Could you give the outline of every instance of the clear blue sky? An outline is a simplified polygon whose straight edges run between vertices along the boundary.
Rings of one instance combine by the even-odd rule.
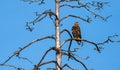
[[[37,3],[31,4],[26,3],[19,0],[7,0],[9,1],[4,0],[0,0],[0,63],[1,63],[10,56],[13,52],[21,47],[22,47],[31,41],[35,39],[54,34],[54,26],[52,22],[48,17],[39,23],[34,26],[35,28],[33,32],[30,32],[25,29],[25,23],[28,21],[30,21],[35,18],[35,13],[36,11],[41,12],[45,10],[46,9],[52,9],[54,12],[54,4],[51,2],[54,2],[54,0],[45,0],[47,6],[43,5],[40,5],[40,7]],[[90,24],[87,23],[82,21],[82,20],[70,18],[62,22],[63,26],[62,25],[61,30],[65,28],[71,31],[71,28],[74,22],[76,21],[80,22],[80,26],[82,31],[82,35],[84,39],[90,40],[96,42],[100,42],[104,41],[107,37],[115,34],[116,32],[119,36],[120,34],[120,25],[119,21],[120,15],[120,7],[119,9],[120,3],[119,5],[120,1],[119,0],[113,1],[115,0],[108,0],[106,1],[110,2],[110,6],[105,6],[105,8],[97,13],[101,14],[103,16],[111,15],[112,13],[112,17],[107,21],[109,22],[104,22],[100,19],[97,19],[95,20]],[[84,43],[84,45],[81,49],[77,44],[74,40],[72,47],[76,48],[79,47],[80,49],[77,54],[82,57],[90,56],[91,57],[87,60],[85,60],[79,59],[84,62],[88,68],[88,69],[101,70],[120,70],[120,54],[119,56],[120,50],[120,43],[110,43],[105,45],[103,51],[102,49],[102,53],[98,53],[98,52],[93,50],[94,46],[91,45],[87,43]],[[12,64],[18,66],[26,68],[26,70],[30,70],[33,68],[33,64],[36,64],[39,60],[45,51],[47,49],[52,46],[54,46],[54,42],[51,42],[54,40],[45,40],[34,44],[28,48],[24,50],[20,55],[28,58],[34,63],[32,64],[24,60],[19,59],[15,57],[11,60],[7,63],[9,64]],[[74,13],[78,15],[86,17],[85,16],[89,14],[83,10],[75,11],[79,9],[71,9],[67,7],[63,8],[61,8],[61,17],[68,14],[68,11],[70,11],[70,13]],[[79,64],[71,60],[70,65],[77,68],[80,70],[82,69],[82,66]],[[54,55],[53,57],[54,52],[51,52],[48,57],[44,60],[46,61],[49,59],[55,59]],[[12,68],[4,67],[0,67],[0,70],[15,70]],[[69,37],[69,36],[65,34],[61,35],[63,36],[62,41]],[[53,66],[54,68],[54,65],[47,65],[49,66],[44,66],[42,70],[45,70],[45,68]],[[118,37],[114,39],[116,40],[120,40],[120,37]],[[68,44],[67,44],[63,47],[67,47]]]

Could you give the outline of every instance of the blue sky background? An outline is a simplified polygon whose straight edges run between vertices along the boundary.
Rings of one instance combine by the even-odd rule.
[[[40,38],[45,36],[54,35],[54,25],[50,19],[48,17],[35,25],[34,28],[33,32],[30,32],[25,29],[25,23],[32,20],[36,17],[34,12],[42,12],[47,9],[52,9],[54,12],[54,7],[55,5],[53,4],[54,0],[46,0],[46,5],[39,5],[36,3],[30,4],[23,2],[19,0],[10,0],[6,1],[4,0],[0,0],[0,47],[0,63],[4,62],[8,57],[21,47],[22,47],[33,40]],[[78,19],[69,18],[64,21],[60,23],[64,25],[62,27],[61,25],[61,30],[67,28],[70,32],[73,25],[73,23],[77,21],[80,22],[80,25],[82,33],[82,37],[85,39],[95,42],[101,42],[107,39],[107,37],[115,34],[116,32],[119,36],[120,34],[120,26],[119,22],[120,10],[119,6],[120,1],[118,0],[107,0],[105,1],[110,2],[110,6],[105,6],[105,8],[97,13],[101,14],[103,16],[111,15],[112,13],[112,17],[110,18],[109,18],[108,22],[105,22],[100,19],[92,20],[95,20],[90,24]],[[98,53],[97,51],[93,50],[94,48],[94,46],[90,44],[86,43],[83,44],[85,45],[81,48],[74,40],[72,46],[74,48],[80,48],[76,54],[77,54],[82,57],[90,56],[91,57],[87,60],[85,60],[79,59],[84,62],[88,68],[88,69],[101,70],[119,70],[120,68],[120,54],[119,56],[120,50],[120,43],[111,43],[104,45],[104,50],[103,48],[102,53]],[[45,51],[47,49],[55,45],[53,40],[51,40],[47,39],[34,44],[28,48],[24,50],[21,54],[21,56],[27,57],[29,59],[33,62],[32,64],[26,61],[15,57],[7,63],[10,64],[11,64],[25,68],[27,70],[31,70],[36,63],[38,62]],[[85,17],[86,15],[90,15],[91,17],[91,14],[87,12],[84,11],[86,10],[78,9],[72,9],[68,7],[64,7],[66,8],[61,8],[61,17],[68,14],[68,12],[77,15],[81,15],[79,16]],[[72,60],[70,60],[70,66],[75,67],[79,70],[83,69],[83,67],[79,64],[76,61],[76,63]],[[45,59],[45,61],[55,59],[54,52],[50,52],[48,56]],[[61,35],[61,42],[70,37],[65,33]],[[4,67],[0,67],[0,70],[15,70],[12,68],[2,66]],[[47,67],[54,67],[54,64],[49,64],[51,65],[42,66],[42,70],[46,70]],[[117,37],[113,39],[116,40],[120,40],[120,37]],[[67,47],[68,43],[64,46],[64,50]],[[67,59],[64,57],[63,64]]]

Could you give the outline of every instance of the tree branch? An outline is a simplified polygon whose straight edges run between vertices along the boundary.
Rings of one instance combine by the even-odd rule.
[[[67,4],[64,4],[59,7],[61,8],[67,6],[67,7],[76,8],[80,8],[84,6],[75,6]]]
[[[94,45],[99,53],[100,53],[100,49],[98,45],[98,44],[88,40],[82,39],[80,40],[86,42],[87,42]],[[72,39],[68,39],[63,42],[62,41],[62,45],[63,45],[67,42],[71,40],[75,40],[73,38]]]
[[[22,59],[27,61],[32,64],[34,63],[29,59],[25,57],[21,57],[20,55],[15,55],[20,59]]]
[[[57,70],[54,68],[47,68],[47,70]]]
[[[66,16],[60,19],[60,22],[68,18],[69,17],[77,18],[89,23],[91,22],[91,20],[89,16],[87,19],[85,19],[81,17],[69,14],[69,15]]]
[[[33,21],[29,22],[26,23],[26,27],[28,28],[25,28],[30,30],[30,31],[34,30],[30,27],[30,24],[35,25],[35,23],[39,22],[45,18],[45,16],[46,18],[48,14],[50,18],[54,23],[55,23],[52,17],[53,16],[55,16],[55,19],[59,19],[58,18],[55,13],[50,10],[45,10],[43,13],[39,14],[36,12],[36,16],[37,16]]]
[[[50,47],[52,48],[48,49],[42,57],[40,61],[38,62],[37,66],[40,66],[45,57],[48,53],[49,52],[54,49],[56,48],[54,47]]]
[[[20,67],[16,67],[15,65],[7,64],[0,64],[0,66],[4,66],[11,67],[17,70],[26,70]]]
[[[40,64],[39,67],[47,64],[54,63],[56,64],[56,61],[52,60],[51,61],[45,62]]]
[[[39,14],[36,12],[36,16],[38,16],[36,19],[29,23],[31,24],[32,22],[33,25],[38,22],[41,21],[40,18],[42,15],[46,15],[49,14],[50,18],[52,15],[53,17],[54,15],[57,20],[58,18],[55,13],[50,10],[45,10],[43,13]]]
[[[62,50],[61,49],[61,53],[64,55],[66,55],[70,57],[71,58],[72,58],[79,63],[83,65],[82,66],[86,69],[84,70],[88,70],[84,63],[80,61],[76,58],[75,58],[73,54],[72,55],[70,51],[70,55],[68,51],[66,54],[66,51]],[[61,70],[62,70],[63,67],[64,69],[64,66],[59,68],[61,68]],[[55,49],[52,49],[56,51],[57,51],[56,47]]]
[[[61,68],[57,62],[53,60],[46,62],[40,64],[39,67],[47,64],[54,63],[60,68]]]
[[[106,20],[112,16],[110,15],[105,18],[101,16],[100,15],[95,13],[95,11],[91,10],[90,9],[88,6],[89,3],[84,4],[79,0],[78,0],[78,4],[84,7],[84,8],[95,16],[95,19],[97,17],[105,21],[108,21]],[[98,4],[98,6],[99,6],[99,5]]]
[[[45,3],[44,0],[22,0],[20,1],[29,2],[29,4],[36,2],[38,2],[39,6],[40,5]]]
[[[72,39],[72,36],[70,32],[66,29],[63,30],[59,33],[62,34],[63,32],[67,32],[71,39]],[[69,52],[72,44],[72,40],[68,40],[70,41],[68,48],[68,52]],[[63,46],[66,41],[67,43],[67,40],[63,41],[65,42],[62,42],[60,46],[62,46],[59,48],[63,48],[61,47]],[[69,55],[71,54],[69,53],[68,53]],[[68,59],[69,61],[69,56]]]
[[[84,39],[82,39],[80,40],[91,44],[93,44],[96,48],[96,49],[100,54],[101,50],[101,47],[100,49],[99,45],[103,45],[109,42],[120,42],[120,40],[117,40],[117,41],[110,39],[117,36],[119,35],[117,35],[116,34],[112,36],[108,36],[108,39],[103,42],[97,43]],[[62,46],[67,42],[75,39],[71,38],[70,39],[66,39],[66,40],[62,42],[61,46]]]
[[[13,56],[18,55],[19,55],[21,51],[28,47],[34,43],[35,43],[42,40],[49,38],[54,40],[56,39],[52,36],[45,36],[47,37],[40,38],[32,41],[23,47],[16,51],[6,60],[5,59],[5,63],[4,61],[3,64],[7,63]]]
[[[53,60],[47,62],[43,62],[42,64],[42,62],[47,54],[52,50],[53,50],[57,51],[56,47],[50,47],[52,48],[48,49],[42,57],[40,61],[39,61],[37,65],[35,65],[35,67],[39,67],[50,63],[54,63],[60,68],[61,68],[57,62]]]
[[[119,36],[115,34],[116,35],[110,36],[108,36],[108,37],[105,41],[101,43],[97,43],[97,45],[103,45],[110,42],[120,42],[120,40],[118,40],[116,41],[111,39],[111,38]]]
[[[58,2],[74,2],[79,0],[61,0]]]
[[[73,68],[67,64],[64,65],[62,67],[63,70],[65,66],[66,67],[67,67],[72,70],[78,70]]]
[[[82,65],[85,69],[85,70],[89,70],[88,69],[85,64],[76,58],[70,54],[70,55],[64,52],[63,55],[70,56],[70,58],[74,59],[76,61]]]
[[[72,36],[70,32],[66,29],[64,29],[59,33],[62,34],[63,32],[67,32],[70,37],[71,38],[72,38]],[[62,49],[62,47],[67,40],[63,41],[65,42],[62,42],[60,46],[61,46]],[[71,39],[70,41],[69,47],[71,47],[72,41]]]
[[[100,53],[101,52],[100,48],[97,44],[97,43],[87,40],[83,39],[81,40],[84,41],[94,45],[95,46],[97,51]]]
[[[68,53],[70,59],[70,55],[77,57],[83,60],[88,60],[86,59],[91,58],[89,56],[85,57],[84,58],[73,53],[73,52],[77,52],[77,50],[72,50],[74,51],[69,50],[71,51],[61,50],[63,51],[67,53]]]
[[[109,3],[110,2],[104,2],[98,1],[100,2],[94,1],[91,2],[93,3],[88,2],[85,4],[84,4],[79,0],[77,0],[79,5],[80,6],[73,6],[68,4],[64,4],[59,7],[63,7],[67,6],[73,8],[79,8],[84,7],[84,8],[95,16],[95,19],[97,17],[105,21],[108,21],[106,20],[112,16],[113,15],[110,15],[106,17],[105,18],[100,15],[96,13],[95,12],[93,9],[92,11],[88,5],[90,5],[96,7],[98,7],[94,9],[99,10],[104,7],[102,6]],[[64,0],[64,1],[65,1],[66,0]],[[81,18],[80,17],[80,19],[81,19]],[[82,19],[83,21],[83,18]],[[84,19],[84,21],[85,21],[85,20]]]
[[[91,1],[93,2],[88,2],[84,5],[87,5],[89,8],[89,5],[95,7],[95,10],[99,10],[103,9],[104,5],[106,5],[110,3],[108,2],[96,1]]]

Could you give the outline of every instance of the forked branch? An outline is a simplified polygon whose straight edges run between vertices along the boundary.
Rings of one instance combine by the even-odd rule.
[[[64,64],[62,67],[63,70],[66,66],[67,67],[72,70],[78,70],[73,68],[67,64]]]
[[[68,53],[64,52],[63,55],[70,56],[71,59],[73,59],[77,62],[81,64],[84,68],[85,70],[89,70],[88,69],[84,63],[75,57],[70,54],[70,55]]]
[[[103,45],[109,42],[120,42],[120,40],[116,40],[118,41],[110,39],[113,38],[119,35],[114,35],[112,36],[108,36],[108,39],[103,42],[95,43],[95,42],[84,39],[82,39],[80,40],[91,44],[95,46],[97,48],[95,48],[100,54],[101,50],[101,47],[98,45]],[[69,41],[74,40],[73,38],[69,38],[71,39],[66,39],[66,40],[62,42],[61,46],[62,46]]]
[[[84,4],[79,0],[78,0],[78,4],[81,6],[82,6],[88,11],[93,14],[95,18],[97,17],[105,21],[108,21],[106,20],[112,16],[110,15],[106,17],[105,18],[98,14],[93,10],[92,11],[88,5],[92,3],[88,3]],[[103,8],[104,3],[103,5],[104,2],[101,3],[101,2],[96,2],[91,5],[94,6],[98,8]],[[97,3],[97,7],[95,4]],[[93,2],[94,2],[94,1],[93,0]],[[69,7],[70,7],[70,6],[69,5]]]
[[[100,48],[97,43],[93,42],[88,40],[82,39],[82,41],[87,42],[94,45],[95,46],[97,51],[100,53],[101,52]]]
[[[120,40],[113,40],[111,39],[118,36],[120,36],[116,34],[112,36],[108,36],[108,37],[105,41],[101,43],[97,43],[97,45],[103,45],[110,42],[120,42]]]
[[[50,51],[55,49],[55,47],[52,47],[46,51],[39,62],[38,62],[37,66],[40,66],[45,57]]]
[[[62,67],[60,66],[59,65],[56,61],[52,60],[50,61],[41,63],[39,66],[42,66],[48,64],[53,63],[59,67],[60,68]]]
[[[48,14],[51,18],[51,16],[55,16],[55,19],[59,19],[58,18],[55,13],[50,10],[45,10],[43,13],[39,14],[36,12],[36,16],[38,17],[31,22],[29,22],[29,24],[33,24],[33,25],[38,22],[42,20],[41,17],[43,15],[47,15]]]
[[[50,18],[55,24],[55,20],[53,20],[52,16],[56,17],[55,18],[55,19],[59,19],[58,18],[55,13],[50,10],[45,10],[43,13],[39,14],[37,13],[39,12],[36,12],[36,16],[37,16],[33,21],[29,22],[26,23],[26,27],[28,28],[25,28],[31,31],[33,30],[30,26],[30,24],[34,25],[38,22],[42,21],[45,17],[47,17],[48,14]]]
[[[16,51],[6,60],[2,63],[3,65],[8,62],[11,58],[17,55],[17,57],[20,53],[22,51],[31,45],[39,41],[46,39],[51,39],[55,40],[56,39],[52,36],[45,36],[47,37],[40,38],[32,41],[23,47]]]
[[[52,63],[54,63],[60,68],[61,68],[58,63],[54,60],[53,60],[46,62],[42,62],[45,58],[45,57],[49,52],[53,50],[56,51],[57,51],[56,47],[52,47],[46,51],[40,60],[36,66],[35,64],[34,70],[36,67],[39,68],[41,66]]]
[[[99,10],[103,8],[103,5],[110,3],[108,2],[95,1],[92,1],[92,3],[88,2],[84,4],[84,2],[83,4],[80,0],[76,0],[78,1],[78,5],[76,6],[68,4],[64,4],[59,7],[65,7],[65,6],[73,8],[82,8],[82,7],[86,9],[88,11],[93,14],[95,18],[97,17],[105,21],[108,21],[106,20],[112,16],[113,15],[106,16],[108,17],[103,17],[95,12],[96,9],[97,10]],[[95,7],[95,10],[90,10],[92,9],[90,7],[90,6]],[[80,19],[86,21],[85,19],[79,17]],[[68,18],[67,16],[66,18]]]
[[[65,29],[61,31],[60,34],[64,33],[62,32],[67,32],[71,39],[72,39],[72,36],[70,32],[68,31],[70,30]],[[68,48],[68,53],[70,56],[70,52],[69,54],[72,43],[72,40],[69,40],[70,42]],[[68,40],[65,40],[65,41],[61,43],[60,48],[63,48],[61,47],[65,44],[64,43],[68,41]],[[68,59],[69,61],[69,56]]]

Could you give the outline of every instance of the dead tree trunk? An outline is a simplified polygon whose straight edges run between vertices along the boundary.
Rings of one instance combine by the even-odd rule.
[[[57,48],[56,55],[56,60],[58,65],[56,65],[56,70],[60,70],[60,67],[58,66],[61,66],[61,54],[60,50],[61,52],[60,43],[60,32],[59,19],[59,0],[56,0],[56,6],[55,7],[56,11],[56,15],[58,19],[55,20],[55,24],[56,36],[56,50]]]

